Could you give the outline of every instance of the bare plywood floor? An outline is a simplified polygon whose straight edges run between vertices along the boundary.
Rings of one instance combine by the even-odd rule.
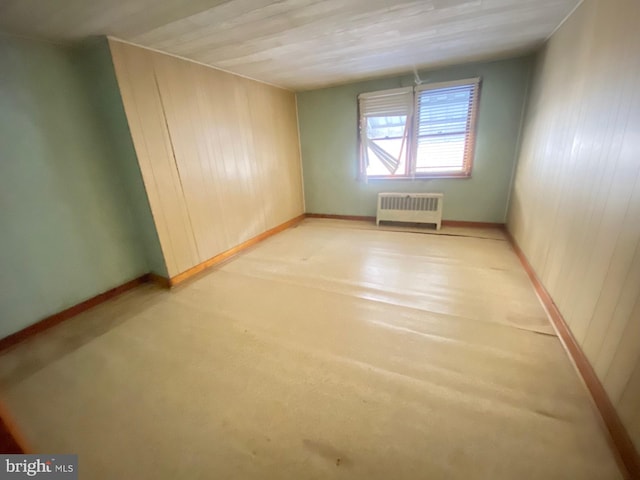
[[[552,330],[520,264],[499,231],[451,229],[444,235],[377,230],[366,223],[311,219],[268,240],[251,251],[171,292],[146,285],[65,323],[0,356],[2,399],[36,451],[80,454],[80,477],[95,479],[320,479],[610,479],[621,478],[585,391]]]

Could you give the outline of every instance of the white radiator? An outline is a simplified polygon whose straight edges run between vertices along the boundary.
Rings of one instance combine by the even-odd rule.
[[[441,227],[442,215],[443,194],[439,193],[425,193],[417,194],[395,193],[380,193],[378,196],[378,203],[376,223],[379,225],[380,221],[389,221],[419,223],[431,223],[435,224],[438,231]]]

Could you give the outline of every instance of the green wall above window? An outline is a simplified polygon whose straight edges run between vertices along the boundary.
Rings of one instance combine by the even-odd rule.
[[[370,180],[366,183],[358,179],[358,155],[357,132],[358,127],[357,94],[414,85],[414,74],[378,79],[298,93],[297,97],[305,191],[306,211],[310,213],[374,216],[376,212],[377,193],[382,192],[444,192],[444,218],[450,220],[493,222],[504,223],[513,170],[517,152],[521,119],[524,106],[532,58],[528,56],[508,60],[460,65],[436,70],[418,72],[424,83],[449,81],[477,77],[482,79],[473,169],[471,178],[461,179],[395,180]]]

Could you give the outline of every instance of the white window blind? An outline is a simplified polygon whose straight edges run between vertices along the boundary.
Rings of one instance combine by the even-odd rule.
[[[427,85],[416,88],[416,109],[414,155],[414,170],[416,174],[454,174],[469,175],[471,168],[473,151],[476,109],[479,88],[479,78],[446,85]]]
[[[413,107],[413,89],[410,87],[359,94],[360,110],[361,115],[376,117],[408,115]]]

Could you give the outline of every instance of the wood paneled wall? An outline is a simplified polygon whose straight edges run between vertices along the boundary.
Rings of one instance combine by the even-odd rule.
[[[636,445],[640,449],[640,277],[640,88],[640,3],[636,0],[586,0],[552,37],[539,57],[524,127],[523,139],[508,222],[510,230],[559,308],[611,398]]]
[[[295,97],[293,93],[194,63],[110,39],[110,47],[126,113],[169,273],[172,277],[304,212]]]

